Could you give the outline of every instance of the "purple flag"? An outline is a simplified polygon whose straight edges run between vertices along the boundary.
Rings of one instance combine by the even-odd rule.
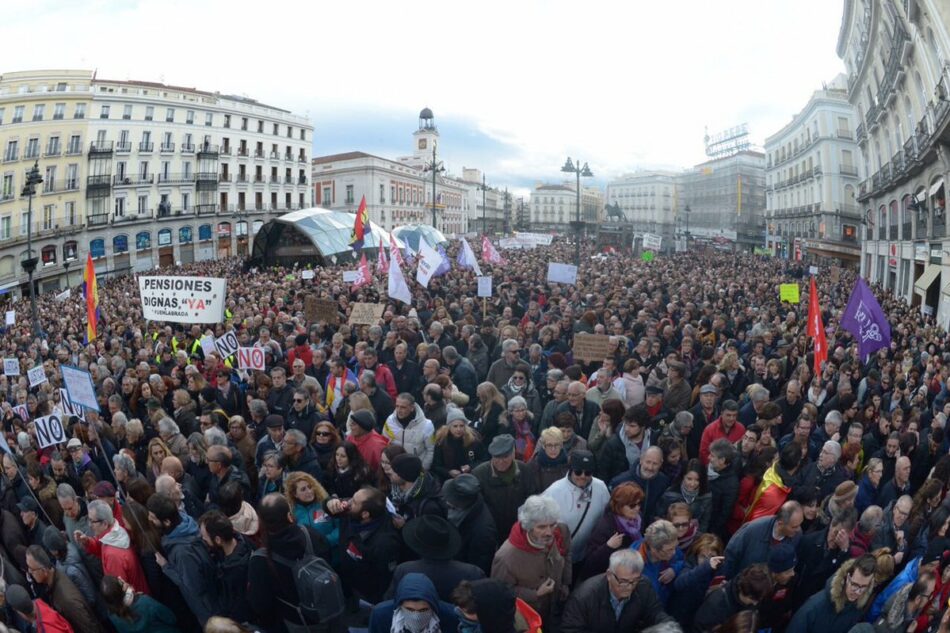
[[[443,275],[447,273],[451,270],[451,263],[447,255],[445,250],[442,245],[437,246],[437,251],[441,256],[443,260],[441,264],[437,268],[434,273],[434,276],[439,276]]]
[[[872,292],[862,278],[858,277],[846,308],[842,316],[841,325],[854,336],[858,344],[859,355],[865,359],[872,353],[881,348],[889,346],[891,341],[891,329],[886,317]]]

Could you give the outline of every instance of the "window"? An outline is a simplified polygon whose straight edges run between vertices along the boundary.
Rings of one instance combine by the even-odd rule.
[[[242,131],[247,131],[248,127],[248,118],[246,117],[242,117],[242,121],[241,128]]]
[[[25,153],[24,158],[35,158],[39,156],[39,140],[37,137],[29,138]]]
[[[145,215],[149,214],[148,201],[148,195],[139,195],[137,202],[138,202],[137,213],[140,215]]]
[[[0,220],[0,239],[10,239],[11,236],[12,218],[11,216],[3,216]]]
[[[136,250],[146,250],[151,248],[151,239],[150,232],[146,231],[143,231],[136,234]]]
[[[20,226],[20,235],[23,236],[27,235],[30,216],[29,211],[21,211]]]
[[[67,149],[67,154],[77,154],[81,153],[81,139],[79,135],[74,135],[70,137],[69,145]]]
[[[142,180],[147,179],[149,172],[149,161],[140,161],[139,171],[139,175]]]
[[[346,185],[346,204],[354,204],[354,185]]]
[[[195,112],[192,110],[187,110],[186,113],[186,124],[192,125],[194,122]]]
[[[384,205],[385,201],[385,185],[381,184],[379,186],[379,203]]]
[[[306,139],[306,131],[305,129],[301,129],[300,132],[300,140],[305,141]]]
[[[102,105],[101,108],[100,115],[99,119],[108,119],[110,114],[110,105]]]
[[[22,122],[25,106],[19,105],[15,106],[13,118],[11,123],[18,123]]]
[[[75,108],[74,113],[74,119],[85,119],[86,104],[78,103]]]
[[[205,224],[200,226],[199,227],[199,241],[207,241],[212,239],[212,226],[209,224]]]
[[[5,113],[5,108],[1,107],[0,108],[0,125],[2,125]]]
[[[205,126],[212,126],[213,124],[213,113],[209,112],[208,111],[205,115]]]
[[[51,136],[48,141],[47,150],[47,155],[55,156],[60,154],[60,140],[59,136]]]
[[[257,132],[260,133],[264,133],[264,121],[262,120],[258,120]]]
[[[230,128],[231,120],[231,115],[229,114],[225,114],[224,117],[224,128]]]
[[[332,188],[328,186],[323,188],[323,196],[322,198],[323,206],[329,208],[332,202],[331,197],[332,199]]]
[[[287,130],[287,138],[292,138],[293,134],[293,127],[288,125]]]
[[[182,163],[183,174],[183,178],[187,180],[191,178],[192,174],[192,164],[189,160]]]
[[[14,198],[13,181],[14,177],[13,174],[6,174],[3,176],[2,187],[2,197],[0,197],[3,201],[9,200]]]
[[[100,239],[95,239],[90,242],[89,251],[93,259],[105,257],[105,243],[104,239],[98,238]]]
[[[63,249],[63,261],[69,261],[77,259],[77,242],[73,241],[69,241],[64,244]]]
[[[56,166],[46,166],[43,186],[44,193],[47,193],[56,191]]]
[[[65,111],[65,103],[57,103],[54,105],[54,109],[53,120],[60,120],[64,119]]]
[[[190,200],[190,193],[182,193],[182,208],[185,212],[189,210]]]
[[[113,251],[114,255],[117,255],[126,253],[129,251],[128,240],[128,236],[123,234],[124,235],[118,235],[113,238]]]
[[[166,122],[174,122],[175,110],[174,108],[167,108],[166,112],[166,116],[165,118]]]
[[[191,243],[193,240],[193,232],[192,227],[186,226],[179,229],[179,243],[184,244]],[[169,245],[171,241],[171,233],[169,229],[164,229],[159,232],[159,239],[158,237],[159,246],[166,245],[162,243],[163,237],[163,233],[167,232]]]
[[[75,209],[75,202],[67,202],[64,204],[65,220],[67,226],[72,226],[76,224],[77,220]],[[69,259],[69,257],[65,255],[64,259]]]
[[[124,217],[125,213],[126,205],[126,201],[125,197],[119,197],[115,199],[114,215],[118,218]]]
[[[55,205],[44,205],[43,207],[42,214],[43,230],[49,230],[53,228],[55,211]]]
[[[152,121],[154,117],[154,106],[147,106],[146,109],[144,120],[148,121]]]
[[[66,185],[66,190],[73,190],[78,189],[78,164],[71,164],[67,166]]]
[[[43,248],[41,252],[42,262],[44,266],[51,265],[56,263],[56,246],[50,245]]]
[[[130,104],[125,104],[123,110],[123,114],[122,118],[125,120],[130,120],[132,117],[132,110],[133,106]]]

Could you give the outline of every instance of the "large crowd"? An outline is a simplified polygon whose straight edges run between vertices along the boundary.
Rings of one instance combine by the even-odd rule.
[[[0,330],[3,356],[20,359],[21,377],[0,377],[4,437],[0,513],[0,631],[303,633],[368,629],[371,633],[700,632],[947,633],[950,592],[950,437],[950,344],[946,331],[917,308],[877,292],[892,329],[892,344],[865,359],[839,321],[856,277],[846,269],[819,269],[817,288],[830,354],[817,372],[807,327],[807,269],[796,262],[703,250],[645,261],[630,254],[601,254],[585,243],[576,286],[546,282],[547,262],[571,262],[574,247],[557,241],[551,246],[503,252],[505,263],[480,265],[495,283],[491,299],[478,299],[476,273],[455,264],[425,288],[411,282],[413,305],[388,299],[383,274],[356,291],[342,282],[342,266],[303,269],[267,268],[237,259],[202,262],[155,272],[227,278],[226,319],[214,325],[145,322],[134,276],[100,279],[98,336],[86,344],[86,305],[80,297],[38,296],[42,334],[21,323]],[[74,411],[60,400],[63,364],[90,371],[101,410]],[[263,348],[265,371],[248,371],[200,343],[233,329],[242,346]],[[34,420],[56,412],[66,420],[67,443],[39,448]],[[610,337],[603,359],[574,358],[574,339],[595,333]],[[377,324],[348,325],[353,301],[387,305]],[[307,296],[335,301],[339,318],[307,321]],[[780,283],[801,283],[801,304],[780,302]],[[42,364],[48,381],[31,389],[25,374]]]

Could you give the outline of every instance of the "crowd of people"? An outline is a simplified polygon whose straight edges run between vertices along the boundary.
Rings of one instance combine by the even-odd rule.
[[[601,254],[585,243],[576,286],[545,282],[547,262],[572,261],[573,246],[557,241],[550,246],[504,252],[504,264],[480,264],[494,280],[493,297],[480,301],[474,271],[455,265],[424,288],[413,283],[413,305],[390,300],[379,281],[355,290],[342,282],[342,266],[318,267],[304,280],[301,269],[265,268],[237,259],[201,262],[160,272],[227,278],[226,319],[213,325],[145,322],[134,276],[100,279],[98,337],[86,344],[85,304],[77,297],[38,296],[42,335],[23,323],[0,330],[5,358],[19,358],[22,377],[0,377],[4,438],[0,508],[0,630],[29,632],[331,632],[362,628],[374,633],[699,632],[947,633],[950,592],[950,437],[950,342],[944,329],[905,302],[878,294],[892,327],[892,345],[865,359],[839,320],[856,277],[848,270],[820,271],[817,285],[830,354],[817,373],[802,304],[780,302],[778,285],[804,281],[804,269],[792,261],[704,250],[644,261],[630,254]],[[60,395],[65,364],[90,371],[101,410],[68,410]],[[233,329],[241,345],[264,350],[265,371],[248,371],[200,343]],[[65,420],[68,442],[41,448],[33,421],[57,411]],[[575,338],[599,334],[610,337],[603,359],[574,358]],[[353,302],[384,303],[378,323],[348,325]],[[307,320],[306,297],[333,300],[339,318]],[[31,389],[25,373],[42,364],[47,381]]]

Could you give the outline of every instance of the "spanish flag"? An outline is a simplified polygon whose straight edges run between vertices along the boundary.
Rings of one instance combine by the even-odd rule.
[[[86,303],[87,325],[87,343],[96,339],[97,335],[97,323],[99,315],[97,282],[93,260],[90,253],[88,254],[83,276],[84,286],[84,295]]]
[[[363,248],[365,231],[369,226],[369,221],[365,198],[365,194],[361,200],[355,219],[354,227],[351,236],[350,246],[353,250],[358,252]]]

